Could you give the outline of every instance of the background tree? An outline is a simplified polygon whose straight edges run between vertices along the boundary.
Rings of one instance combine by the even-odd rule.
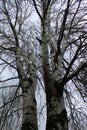
[[[26,1],[22,1],[14,0],[16,1],[5,0],[1,0],[0,3],[0,16],[1,14],[0,23],[1,27],[0,34],[1,39],[0,48],[0,62],[2,67],[1,70],[1,74],[4,70],[5,72],[5,69],[10,67],[11,70],[14,74],[11,73],[11,77],[8,75],[9,78],[1,82],[9,81],[17,79],[14,83],[18,86],[15,93],[16,93],[15,96],[17,95],[17,91],[21,88],[23,106],[22,119],[22,126],[21,130],[30,129],[35,129],[37,130],[37,124],[36,105],[35,93],[36,81],[36,74],[34,50],[32,53],[32,50],[31,37],[32,33],[29,25],[27,28],[26,22],[32,12],[31,5]],[[28,31],[26,33],[26,29],[30,31]]]

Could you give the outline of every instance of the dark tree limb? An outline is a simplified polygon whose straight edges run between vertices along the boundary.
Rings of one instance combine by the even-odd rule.
[[[87,67],[87,62],[84,63],[76,69],[77,70],[73,72],[73,73],[66,77],[66,80],[65,78],[64,83],[66,83],[70,80],[78,75],[81,71],[82,70]]]
[[[36,2],[37,1],[33,0],[34,6],[39,17],[40,17],[40,18],[42,22],[42,17],[37,7]]]

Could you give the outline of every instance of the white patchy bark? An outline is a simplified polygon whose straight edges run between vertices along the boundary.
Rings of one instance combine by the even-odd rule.
[[[22,126],[21,130],[37,130],[37,115],[36,104],[35,95],[36,79],[36,73],[35,69],[36,69],[33,64],[34,63],[31,63],[26,55],[22,53],[20,48],[18,48],[20,47],[16,48],[16,62],[18,70],[19,77],[20,81],[20,85],[22,89],[22,93],[23,97],[22,96],[23,102],[23,113]],[[25,73],[23,63],[22,59],[23,61],[24,59],[24,63],[25,62],[28,69],[30,69],[29,73],[31,73],[27,76]],[[33,59],[34,61],[34,56]]]
[[[57,61],[59,62],[55,62],[54,60],[56,51],[52,50],[54,48],[53,44],[49,44],[52,43],[50,32],[50,26],[48,21],[50,21],[49,16],[50,15],[46,15],[46,16],[43,20],[41,27],[42,27],[42,48],[43,64],[43,75],[46,91],[47,108],[47,119],[46,130],[68,130],[67,111],[66,113],[64,102],[63,93],[63,89],[64,87],[62,83],[62,60],[64,53],[65,47],[66,47],[64,42],[64,46],[62,46],[61,52],[57,57]],[[49,57],[48,49],[48,45],[50,46],[52,53],[50,53],[52,66],[52,71],[54,72],[50,72]],[[43,7],[43,11],[44,13],[44,9]],[[48,35],[49,33],[49,37]]]
[[[16,55],[15,53],[16,57],[16,63],[19,76],[19,77],[24,79],[25,77],[25,73],[23,69],[23,65],[22,61],[21,57],[22,58],[20,51],[20,48],[18,47],[16,47]]]

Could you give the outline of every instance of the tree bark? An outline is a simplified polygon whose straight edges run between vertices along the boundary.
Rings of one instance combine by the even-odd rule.
[[[68,130],[68,121],[67,114],[64,103],[63,91],[63,87],[59,85],[61,84],[60,83],[56,83],[55,82],[56,86],[55,85],[53,86],[54,90],[52,88],[51,96],[49,96],[49,90],[48,93],[46,91],[47,99],[47,119],[46,130]]]
[[[35,89],[33,85],[31,85],[33,84],[29,82],[29,79],[28,79],[24,81],[23,80],[21,86],[22,86],[23,100],[23,117],[22,126],[21,130],[37,130],[38,129],[37,126],[37,122],[36,107],[35,93]]]
[[[39,129],[37,127],[37,115],[36,104],[35,95],[36,79],[36,73],[35,68],[33,64],[30,65],[29,60],[24,59],[26,63],[27,68],[28,68],[30,74],[28,79],[28,77],[25,73],[23,64],[22,59],[23,58],[24,58],[21,53],[21,51],[19,47],[17,47],[16,50],[16,61],[18,72],[20,85],[22,90],[23,107],[22,120],[22,125],[21,130],[35,130]],[[31,66],[30,67],[30,68],[27,67]]]
[[[50,14],[48,14],[48,11],[44,11],[46,10],[44,3],[43,3],[42,7],[43,7],[42,13],[43,19],[41,27],[41,33],[42,49],[43,65],[43,76],[46,92],[47,109],[47,115],[46,130],[68,130],[68,124],[67,113],[65,107],[64,101],[63,92],[64,87],[62,83],[62,53],[58,51],[58,52],[57,56],[55,51],[52,57],[49,53],[49,46],[51,47],[50,45],[51,39],[49,35],[50,35],[50,27],[48,30],[50,19]],[[50,67],[49,57],[50,55],[53,64],[52,65],[53,67],[51,72]],[[49,12],[50,13],[50,9]]]

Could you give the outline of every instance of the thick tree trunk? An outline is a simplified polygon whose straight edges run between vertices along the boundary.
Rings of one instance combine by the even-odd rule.
[[[46,12],[46,4],[45,6],[46,1],[45,2],[42,6],[43,8],[42,13],[43,19],[41,26],[41,33],[42,49],[43,65],[43,77],[46,90],[46,94],[47,108],[47,115],[46,130],[68,130],[68,125],[67,114],[64,103],[63,92],[63,85],[61,84],[62,80],[62,52],[60,52],[60,48],[58,48],[59,50],[57,54],[56,53],[53,49],[52,51],[52,54],[49,53],[49,46],[52,50],[51,42],[50,31],[49,23],[50,25],[50,10]],[[52,66],[51,70],[50,71],[50,66],[49,57],[51,58]]]
[[[49,93],[46,93],[47,97],[47,119],[46,130],[68,130],[68,123],[67,114],[64,103],[63,92],[63,87],[59,85],[58,84],[57,82],[57,86],[54,85],[53,87],[55,88],[56,87],[56,89],[52,90],[51,94],[53,95],[49,96]]]
[[[36,107],[35,93],[35,89],[29,81],[30,80],[26,80],[22,82],[22,86],[23,96],[23,117],[22,126],[21,130],[37,130],[38,129],[37,126],[37,122]]]
[[[18,72],[19,77],[20,81],[20,85],[22,89],[23,108],[22,119],[22,125],[21,130],[35,130],[39,129],[37,127],[37,117],[36,104],[35,95],[36,79],[36,73],[35,68],[33,64],[30,65],[30,61],[29,59],[25,59],[21,53],[21,51],[19,47],[17,47],[16,52],[16,61]],[[23,64],[22,59],[23,57],[26,64],[27,69],[28,67],[29,72],[30,72],[28,76],[25,73]],[[34,60],[33,57],[32,60]]]
[[[59,64],[55,63],[54,62],[54,67],[53,74],[50,70],[49,60],[48,60],[49,58],[47,42],[46,35],[46,29],[43,28],[45,27],[43,27],[42,38],[43,43],[42,46],[43,63],[43,74],[44,82],[46,90],[46,94],[47,100],[46,98],[47,104],[47,119],[46,130],[68,130],[67,111],[66,113],[64,102],[63,93],[63,86],[60,85],[60,83],[62,80],[62,67],[61,69],[62,63],[62,56],[58,57]]]

